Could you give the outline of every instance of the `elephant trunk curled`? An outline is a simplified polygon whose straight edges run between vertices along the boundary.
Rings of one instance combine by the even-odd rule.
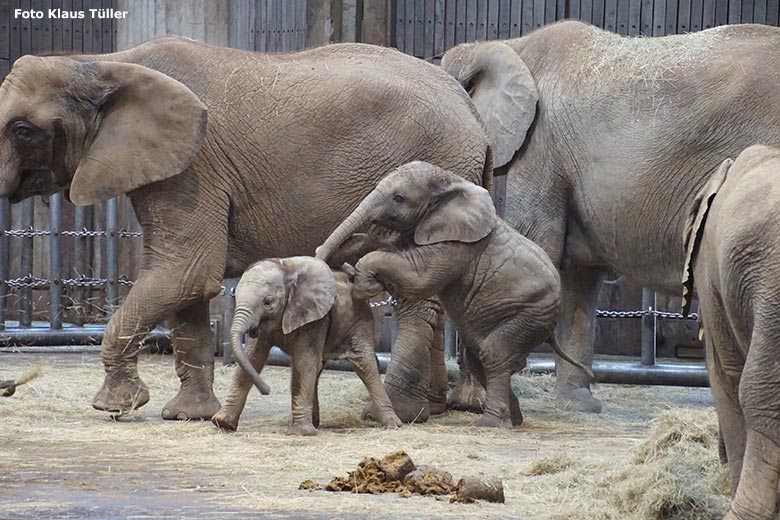
[[[372,211],[381,197],[381,193],[377,188],[368,195],[363,200],[353,212],[335,229],[321,246],[317,248],[316,257],[321,259],[326,262],[341,245],[351,236],[372,219]]]
[[[241,345],[242,337],[250,329],[250,324],[251,312],[247,309],[242,307],[238,307],[235,312],[233,323],[231,329],[231,348],[234,356],[239,365],[250,378],[262,395],[270,395],[270,388],[262,379],[252,365]]]

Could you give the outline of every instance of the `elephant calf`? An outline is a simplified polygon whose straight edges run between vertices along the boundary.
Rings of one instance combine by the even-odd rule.
[[[698,194],[689,213],[685,236],[686,258],[683,282],[683,312],[688,313],[694,282],[697,289],[706,342],[707,364],[727,458],[730,466],[734,499],[726,519],[778,519],[778,483],[780,476],[780,223],[777,217],[780,206],[780,149],[752,145],[741,153],[735,161],[725,160]]]
[[[344,242],[355,239],[354,232],[369,223],[396,231],[396,237],[377,251],[370,252],[358,261],[353,293],[358,297],[371,297],[384,290],[411,301],[438,296],[445,310],[462,336],[470,364],[486,389],[485,411],[477,424],[481,426],[506,427],[522,424],[522,414],[510,386],[510,376],[522,368],[530,350],[548,340],[558,355],[592,375],[589,369],[565,356],[557,345],[554,332],[560,301],[560,280],[557,270],[543,250],[497,217],[489,192],[436,166],[423,162],[413,162],[402,166],[383,179],[317,251],[318,258],[329,259]]]
[[[397,427],[401,425],[381,381],[375,357],[375,337],[373,316],[367,301],[352,299],[353,284],[348,274],[339,270],[332,270],[321,260],[304,256],[279,259],[269,259],[255,263],[243,274],[236,288],[236,308],[231,333],[231,346],[239,365],[225,404],[212,418],[212,422],[224,430],[235,431],[252,383],[264,394],[269,394],[269,389],[259,376],[273,344],[279,346],[291,357],[292,433],[313,436],[319,423],[317,383],[326,359],[345,358],[352,362],[358,375],[366,386],[370,397],[373,417],[386,426]],[[246,331],[257,338],[246,355],[241,347],[241,338]]]

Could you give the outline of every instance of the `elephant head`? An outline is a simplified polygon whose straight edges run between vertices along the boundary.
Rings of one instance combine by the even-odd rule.
[[[245,332],[257,333],[263,324],[265,330],[281,330],[283,334],[289,334],[307,324],[323,318],[333,307],[336,296],[336,283],[332,271],[323,261],[310,257],[289,257],[291,258],[263,260],[249,267],[236,286],[236,306],[231,332],[231,347],[237,361],[244,371],[249,375],[260,392],[267,395],[270,391],[250,363],[241,346],[241,339]]]
[[[382,179],[374,189],[328,238],[317,251],[317,257],[327,259],[357,230],[369,223],[385,227],[411,239],[418,245],[427,245],[446,241],[475,242],[487,236],[497,226],[497,217],[491,198],[487,190],[438,167],[424,162],[417,161],[403,165]]]
[[[178,174],[190,164],[198,151],[205,133],[207,114],[205,105],[183,84],[163,74],[139,65],[105,61],[83,62],[64,57],[44,57],[24,56],[16,62],[0,88],[0,196],[10,196],[12,203],[37,194],[49,194],[69,188],[71,201],[80,205],[89,205]]]
[[[683,287],[682,302],[682,313],[688,315],[692,303],[694,284],[694,265],[702,235],[711,203],[718,191],[725,181],[727,173],[733,163],[733,159],[725,159],[697,194],[690,208],[685,226],[683,246],[685,255],[682,283]]]
[[[483,42],[471,44],[461,44],[448,51],[442,58],[441,67],[456,79],[470,95],[475,106],[486,127],[493,146],[493,164],[496,168],[506,165],[523,145],[526,135],[534,120],[539,94],[532,73],[517,53],[504,42]]]

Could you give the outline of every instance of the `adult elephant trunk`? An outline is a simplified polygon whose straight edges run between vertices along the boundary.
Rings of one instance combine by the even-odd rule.
[[[380,189],[376,189],[368,194],[353,212],[335,229],[321,246],[317,248],[316,257],[321,259],[326,262],[341,245],[351,236],[370,221],[374,209],[380,200],[382,195]]]
[[[270,388],[262,379],[252,365],[241,345],[242,337],[250,328],[251,311],[243,307],[237,307],[231,329],[231,348],[234,356],[239,365],[251,379],[262,395],[270,395]]]

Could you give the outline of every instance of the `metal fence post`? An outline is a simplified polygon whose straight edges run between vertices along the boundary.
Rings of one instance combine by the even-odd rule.
[[[641,343],[641,360],[643,365],[651,366],[656,363],[656,315],[652,313],[647,313],[642,316]],[[642,288],[642,311],[655,310],[656,304],[656,296],[654,291]]]
[[[50,250],[49,267],[50,271],[49,302],[49,313],[50,329],[62,329],[62,307],[61,303],[62,291],[62,265],[61,242],[61,217],[62,195],[60,192],[51,196],[49,201],[50,221]]]
[[[33,310],[32,291],[32,287],[22,287],[19,292],[20,296],[19,307],[19,319],[21,327],[31,327]],[[22,277],[28,276],[32,277],[33,265],[33,244],[34,238],[30,236],[21,239],[21,253],[20,260]],[[22,203],[22,228],[26,230],[34,228],[34,197],[26,198]]]
[[[9,267],[10,257],[10,239],[4,232],[10,228],[10,203],[8,199],[4,197],[0,199],[0,330],[4,330],[8,296],[9,294],[8,287],[5,281],[9,278],[10,271]]]
[[[457,339],[458,341],[457,331],[449,319],[446,319],[444,327],[444,340],[445,356],[453,359],[457,358]]]
[[[106,264],[107,272],[106,305],[106,314],[111,315],[114,311],[117,303],[118,267],[117,234],[117,198],[112,198],[107,201],[106,206]]]
[[[235,310],[235,288],[238,282],[238,278],[224,279],[223,282],[224,291],[223,300],[222,338],[223,364],[228,365],[234,364],[231,346],[231,332],[233,317]]]

